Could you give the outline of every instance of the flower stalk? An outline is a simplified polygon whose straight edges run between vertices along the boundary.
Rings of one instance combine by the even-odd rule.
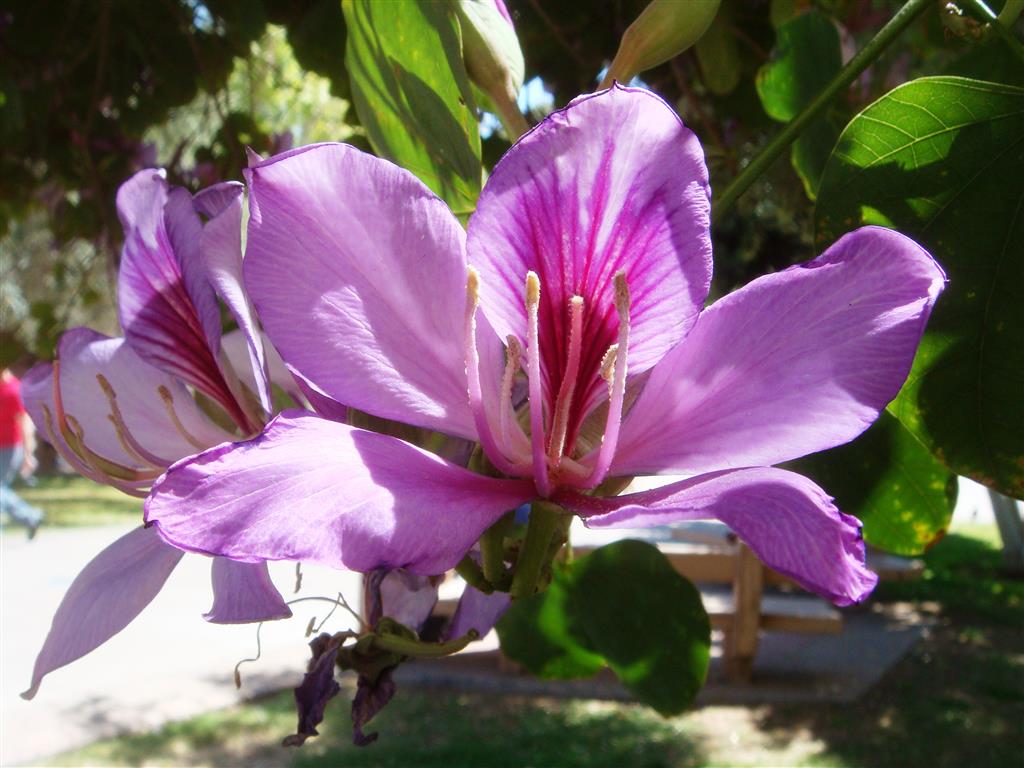
[[[562,515],[562,510],[559,506],[547,501],[537,501],[532,504],[527,529],[516,565],[515,574],[509,591],[513,599],[529,597],[535,593],[543,568],[550,558],[550,546]]]

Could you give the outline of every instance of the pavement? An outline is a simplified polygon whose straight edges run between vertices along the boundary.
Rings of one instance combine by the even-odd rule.
[[[293,619],[265,624],[261,632],[261,660],[242,666],[242,688],[237,691],[232,681],[235,662],[256,654],[255,627],[210,625],[200,617],[212,602],[208,558],[186,555],[154,602],[133,623],[98,650],[47,677],[34,701],[23,701],[17,694],[28,686],[32,664],[64,592],[87,561],[132,526],[63,529],[43,528],[31,543],[21,529],[5,526],[0,544],[0,767],[17,766],[129,731],[143,731],[298,684],[309,656],[305,631],[310,618],[325,616],[325,602],[309,601],[293,605]],[[709,683],[697,701],[704,704],[815,700],[848,701],[856,699],[912,646],[922,630],[917,619],[862,612],[848,615],[842,636],[764,635],[754,669],[754,685],[741,687],[723,684],[713,657]],[[399,683],[514,693],[624,699],[629,695],[609,676],[554,686],[511,672],[486,651],[437,664],[412,664],[402,667]],[[305,565],[300,597],[344,595],[354,605],[359,593],[359,576]],[[955,520],[962,522],[991,522],[991,512],[983,488],[963,486]],[[294,598],[294,565],[271,563],[272,577],[286,599]],[[338,610],[326,628],[334,632],[350,627],[352,619]]]

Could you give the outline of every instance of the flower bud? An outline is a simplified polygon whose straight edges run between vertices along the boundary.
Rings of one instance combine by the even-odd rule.
[[[518,94],[523,84],[525,66],[521,49],[511,19],[502,0],[456,0],[454,6],[462,26],[464,57],[468,73],[472,81],[492,102],[512,141],[519,137],[528,127],[517,105]]]
[[[610,86],[613,81],[627,83],[640,72],[650,69],[671,59],[688,49],[701,38],[716,16],[721,0],[692,0],[682,3],[675,0],[652,0],[636,20],[631,24],[622,37],[618,51],[601,85],[602,89]]]

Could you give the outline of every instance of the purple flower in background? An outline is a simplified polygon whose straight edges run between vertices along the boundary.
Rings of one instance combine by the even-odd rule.
[[[615,86],[556,111],[519,141],[493,170],[465,233],[452,212],[410,173],[346,145],[315,145],[281,154],[249,168],[250,212],[244,280],[268,335],[294,374],[316,391],[375,416],[477,441],[504,479],[477,475],[401,440],[304,413],[284,412],[252,441],[223,445],[178,463],[154,486],[145,515],[174,546],[248,562],[275,559],[309,560],[360,571],[403,567],[416,574],[438,574],[454,566],[492,523],[525,501],[545,496],[600,527],[660,525],[681,520],[716,517],[731,526],[767,564],[841,605],[862,599],[877,580],[864,566],[860,526],[809,479],[771,465],[847,442],[866,429],[903,383],[945,275],[923,248],[896,232],[870,227],[849,234],[813,261],[758,279],[703,310],[711,279],[710,192],[701,146],[667,105],[649,92]],[[585,494],[610,476],[689,474],[689,479],[656,490],[609,499]]]
[[[149,169],[138,173],[120,187],[116,203],[125,233],[118,283],[119,315],[125,338],[111,338],[87,328],[70,329],[59,341],[55,362],[36,365],[23,380],[26,405],[41,435],[83,476],[144,498],[151,484],[177,460],[224,442],[249,437],[261,429],[271,411],[266,351],[241,281],[242,184],[218,184],[193,197],[186,189],[169,187],[161,171]],[[27,697],[34,695],[44,675],[92,651],[126,626],[156,595],[184,553],[161,540],[152,529],[137,528],[109,546],[83,569],[62,601],[36,663]],[[271,582],[265,563],[249,564],[216,557],[211,567],[215,601],[205,618],[222,624],[289,617],[290,611]],[[219,297],[235,318],[245,351],[232,366],[222,345]],[[188,386],[204,396],[221,415],[218,426],[202,411]]]

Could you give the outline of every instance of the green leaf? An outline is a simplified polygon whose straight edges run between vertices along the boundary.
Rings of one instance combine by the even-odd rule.
[[[372,0],[344,0],[342,7],[347,27],[346,65],[349,71],[354,104],[376,152],[413,172],[458,213],[469,212],[475,205],[481,186],[480,140],[470,84],[462,58],[461,30],[449,3],[417,2],[385,3]]]
[[[948,468],[1016,498],[1024,496],[1024,289],[1024,89],[955,77],[920,78],[897,88],[868,107],[846,127],[822,177],[816,211],[816,240],[823,247],[860,224],[878,223],[897,228],[925,246],[945,268],[950,282],[936,307],[906,385],[888,410]]]
[[[570,565],[556,568],[551,585],[542,593],[514,602],[497,625],[503,653],[536,675],[550,680],[589,677],[607,665],[613,669],[625,686],[642,702],[664,715],[677,714],[690,705],[706,678],[710,655],[710,624],[697,589],[676,571],[656,547],[640,541],[624,540],[601,548]]]
[[[781,122],[789,122],[826,87],[842,67],[840,40],[837,28],[828,16],[815,10],[796,16],[779,27],[771,60],[758,71],[755,85],[762,104],[769,117]],[[824,168],[840,132],[832,120],[823,116],[811,123],[791,147],[791,161],[803,183],[808,197],[813,200]]]
[[[835,497],[837,505],[842,511],[856,516],[862,521],[865,540],[872,545],[893,553],[906,556],[920,554],[945,533],[951,519],[956,498],[956,477],[937,461],[923,445],[892,415],[883,412],[877,422],[856,440],[846,445],[806,457],[790,464],[788,468],[810,477]]]
[[[698,590],[674,569],[667,559],[655,546],[635,540],[623,540],[601,548],[576,563],[570,607],[577,625],[585,634],[592,648],[604,657],[626,687],[642,701],[663,715],[678,714],[689,706],[706,679],[710,655],[710,625]]]
[[[573,583],[573,572],[569,567],[555,568],[554,578],[546,590],[531,597],[515,601],[498,622],[497,627],[503,653],[541,679],[569,679],[590,677],[605,666],[605,659],[593,651],[586,637],[575,624],[568,609],[568,604]]]

